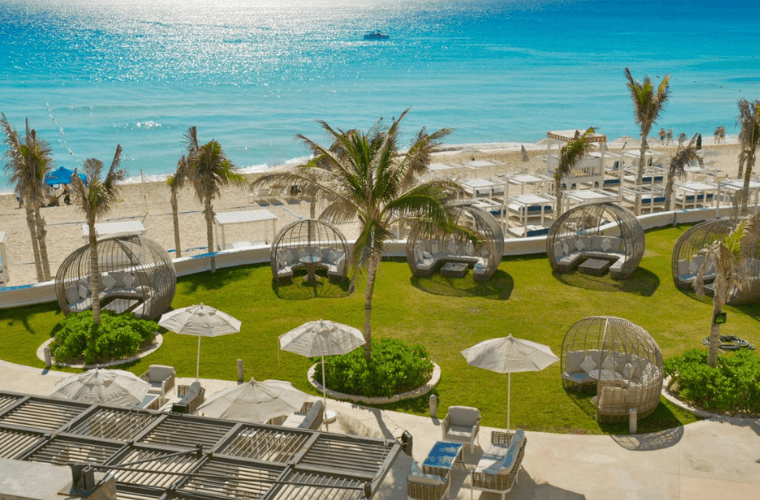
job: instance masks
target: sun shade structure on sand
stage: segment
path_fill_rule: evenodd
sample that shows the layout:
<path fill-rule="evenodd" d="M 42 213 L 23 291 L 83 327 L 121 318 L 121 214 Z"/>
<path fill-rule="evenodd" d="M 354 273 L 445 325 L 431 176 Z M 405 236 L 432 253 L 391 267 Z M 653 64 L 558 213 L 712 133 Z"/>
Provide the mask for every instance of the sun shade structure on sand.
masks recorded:
<path fill-rule="evenodd" d="M 699 223 L 693 226 L 683 233 L 675 244 L 671 258 L 673 280 L 676 287 L 682 289 L 693 289 L 697 274 L 705 259 L 704 250 L 716 241 L 726 238 L 736 227 L 738 223 L 728 219 L 722 219 Z M 732 295 L 728 302 L 732 305 L 751 303 L 760 301 L 760 241 L 755 243 L 757 250 L 754 258 L 747 262 L 746 272 L 750 274 L 749 283 Z M 715 276 L 714 263 L 709 263 L 703 278 L 706 293 L 712 293 L 711 284 Z"/>
<path fill-rule="evenodd" d="M 165 249 L 145 236 L 132 235 L 106 239 L 98 241 L 98 259 L 100 283 L 100 304 L 102 309 L 120 313 L 128 311 L 143 319 L 154 319 L 169 309 L 174 296 L 176 285 L 176 273 L 171 259 Z M 77 313 L 92 309 L 92 302 L 90 272 L 90 246 L 86 245 L 81 247 L 68 256 L 58 269 L 55 279 L 55 288 L 57 300 L 64 314 Z"/>
<path fill-rule="evenodd" d="M 13 460 L 43 462 L 63 466 L 69 462 L 94 464 L 96 470 L 105 471 L 104 465 L 119 468 L 116 480 L 117 498 L 256 499 L 279 500 L 303 499 L 360 500 L 373 497 L 402 449 L 396 441 L 325 433 L 306 429 L 294 429 L 189 415 L 171 414 L 69 402 L 14 393 L 0 392 L 0 457 Z"/>
<path fill-rule="evenodd" d="M 272 271 L 276 280 L 281 281 L 292 279 L 294 270 L 306 268 L 307 264 L 327 270 L 328 278 L 335 281 L 343 281 L 347 276 L 350 257 L 350 250 L 345 238 L 339 229 L 327 222 L 315 219 L 304 219 L 292 223 L 284 227 L 277 235 L 271 247 L 270 260 Z"/>
<path fill-rule="evenodd" d="M 476 281 L 488 281 L 498 268 L 504 253 L 504 235 L 501 225 L 493 215 L 466 202 L 458 202 L 450 206 L 457 224 L 467 227 L 479 234 L 483 242 L 476 248 L 470 241 L 460 241 L 452 237 L 424 238 L 416 231 L 412 231 L 407 240 L 406 252 L 408 265 L 415 276 L 431 276 L 438 266 L 449 262 L 464 263 L 472 267 L 473 276 Z"/>
<path fill-rule="evenodd" d="M 591 258 L 611 261 L 610 274 L 614 279 L 625 279 L 637 268 L 643 256 L 645 248 L 645 236 L 643 228 L 637 217 L 627 209 L 611 203 L 598 203 L 578 206 L 562 214 L 550 228 L 546 241 L 546 253 L 553 271 L 562 273 L 570 271 L 585 259 Z"/>
<path fill-rule="evenodd" d="M 595 384 L 597 389 L 596 403 L 597 411 L 597 420 L 611 422 L 628 420 L 630 408 L 636 409 L 638 419 L 645 418 L 654 412 L 659 403 L 663 380 L 663 363 L 661 351 L 652 337 L 641 327 L 621 318 L 608 316 L 593 316 L 577 321 L 566 333 L 562 344 L 561 366 L 563 385 L 568 388 L 584 384 Z"/>

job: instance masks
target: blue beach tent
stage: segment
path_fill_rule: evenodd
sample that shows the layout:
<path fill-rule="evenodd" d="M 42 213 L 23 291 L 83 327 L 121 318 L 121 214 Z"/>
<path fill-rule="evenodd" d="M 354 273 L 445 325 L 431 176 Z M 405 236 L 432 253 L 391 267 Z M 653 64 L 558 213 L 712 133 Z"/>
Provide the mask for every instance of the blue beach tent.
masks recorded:
<path fill-rule="evenodd" d="M 70 184 L 72 176 L 74 172 L 64 167 L 59 167 L 59 168 L 45 176 L 44 180 L 46 184 L 51 185 Z M 77 176 L 78 175 L 86 185 L 86 178 L 84 174 L 78 172 Z"/>

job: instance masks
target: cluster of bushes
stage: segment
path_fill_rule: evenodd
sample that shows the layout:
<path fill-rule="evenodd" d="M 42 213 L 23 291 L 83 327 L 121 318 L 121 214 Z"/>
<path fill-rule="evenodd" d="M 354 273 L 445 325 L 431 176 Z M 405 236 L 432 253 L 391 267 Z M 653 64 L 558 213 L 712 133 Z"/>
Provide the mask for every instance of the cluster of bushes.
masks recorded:
<path fill-rule="evenodd" d="M 695 349 L 686 352 L 682 355 L 664 362 L 665 373 L 671 377 L 669 388 L 678 394 L 682 400 L 700 408 L 708 410 L 716 410 L 732 414 L 743 413 L 760 414 L 760 357 L 751 351 L 745 350 L 738 351 L 732 355 L 718 356 L 718 367 L 707 366 L 708 351 Z"/>
<path fill-rule="evenodd" d="M 412 390 L 424 385 L 432 376 L 433 364 L 428 358 L 428 351 L 421 345 L 409 346 L 402 341 L 393 339 L 372 340 L 372 358 L 368 361 L 364 355 L 364 350 L 359 348 L 345 355 L 325 358 L 325 374 L 326 384 L 329 389 L 348 394 L 370 397 L 386 397 Z M 321 382 L 321 376 L 317 377 Z"/>
<path fill-rule="evenodd" d="M 135 354 L 140 348 L 143 342 L 151 340 L 158 327 L 156 323 L 152 321 L 139 319 L 129 312 L 118 315 L 109 310 L 101 310 L 101 323 L 98 327 L 93 321 L 93 315 L 91 311 L 71 315 L 63 319 L 57 328 L 53 333 L 54 339 L 50 346 L 51 352 L 56 361 L 63 362 L 69 362 L 83 360 L 86 365 L 121 358 Z"/>

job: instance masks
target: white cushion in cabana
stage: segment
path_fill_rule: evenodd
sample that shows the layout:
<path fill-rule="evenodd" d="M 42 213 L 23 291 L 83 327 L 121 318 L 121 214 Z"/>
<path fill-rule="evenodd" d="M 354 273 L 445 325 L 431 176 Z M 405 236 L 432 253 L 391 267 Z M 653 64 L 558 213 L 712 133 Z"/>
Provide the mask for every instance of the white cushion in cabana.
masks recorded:
<path fill-rule="evenodd" d="M 102 283 L 105 290 L 109 290 L 115 287 L 117 280 L 109 274 L 105 274 L 102 280 Z"/>
<path fill-rule="evenodd" d="M 612 244 L 609 238 L 604 238 L 602 242 L 600 244 L 600 249 L 605 252 L 609 252 L 612 247 Z"/>
<path fill-rule="evenodd" d="M 70 286 L 65 289 L 65 294 L 67 302 L 70 304 L 77 302 L 80 298 L 79 293 L 78 286 Z"/>
<path fill-rule="evenodd" d="M 131 274 L 126 274 L 122 279 L 122 281 L 125 287 L 130 288 L 132 287 L 136 280 L 136 278 Z"/>
<path fill-rule="evenodd" d="M 554 249 L 555 257 L 558 258 L 562 257 L 564 254 L 564 252 L 562 244 L 558 241 L 559 242 L 555 242 L 553 247 Z"/>
<path fill-rule="evenodd" d="M 587 355 L 584 359 L 580 364 L 580 368 L 585 372 L 588 373 L 593 370 L 597 367 L 597 364 L 591 356 Z"/>

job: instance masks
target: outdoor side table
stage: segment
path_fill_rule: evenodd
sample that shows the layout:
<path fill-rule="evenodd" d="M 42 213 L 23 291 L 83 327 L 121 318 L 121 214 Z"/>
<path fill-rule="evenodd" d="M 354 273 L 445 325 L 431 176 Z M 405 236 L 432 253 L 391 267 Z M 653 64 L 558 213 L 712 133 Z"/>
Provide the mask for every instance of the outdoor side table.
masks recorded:
<path fill-rule="evenodd" d="M 316 274 L 316 269 L 317 263 L 321 261 L 321 258 L 313 255 L 307 255 L 299 259 L 305 266 L 307 273 L 306 282 L 314 282 L 318 281 Z"/>
<path fill-rule="evenodd" d="M 443 441 L 437 441 L 433 446 L 423 464 L 423 472 L 426 474 L 434 474 L 444 478 L 450 473 L 457 461 L 461 461 L 463 444 Z"/>
<path fill-rule="evenodd" d="M 456 277 L 461 278 L 465 276 L 469 266 L 465 263 L 452 262 L 448 262 L 443 265 L 441 269 L 440 274 L 445 277 Z"/>
<path fill-rule="evenodd" d="M 593 259 L 588 259 L 579 266 L 579 271 L 584 274 L 599 276 L 603 275 L 609 268 L 611 264 L 610 260 L 599 259 L 595 259 L 591 258 Z"/>

